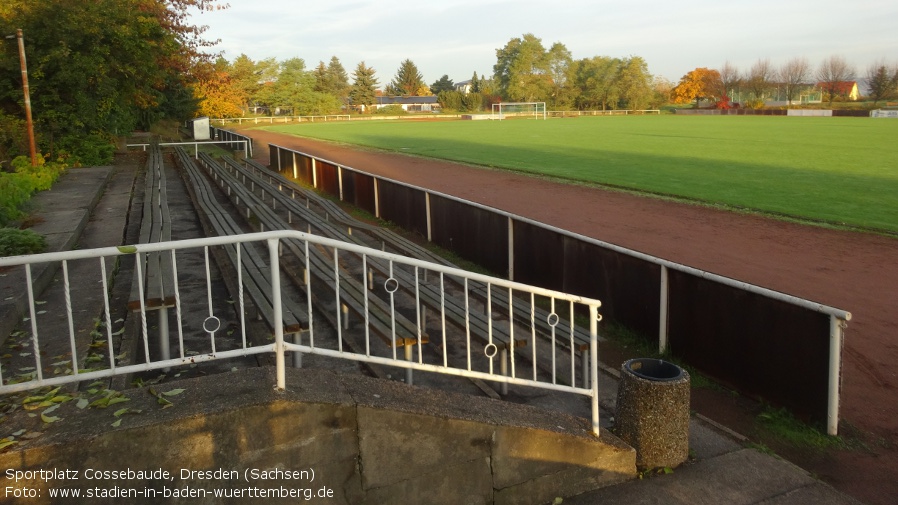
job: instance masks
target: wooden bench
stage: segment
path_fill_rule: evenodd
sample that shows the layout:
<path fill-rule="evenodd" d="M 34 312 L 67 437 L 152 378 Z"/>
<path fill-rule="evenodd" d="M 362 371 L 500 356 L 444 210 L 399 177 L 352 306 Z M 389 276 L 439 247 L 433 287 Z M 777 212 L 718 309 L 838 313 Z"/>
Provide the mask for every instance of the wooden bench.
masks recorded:
<path fill-rule="evenodd" d="M 159 347 L 160 359 L 165 360 L 170 358 L 168 320 L 168 309 L 175 306 L 175 290 L 174 267 L 171 254 L 166 252 L 154 252 L 136 255 L 134 274 L 128 305 L 129 310 L 142 313 L 142 319 L 147 311 L 157 311 L 159 320 Z M 138 243 L 144 244 L 171 241 L 171 219 L 168 206 L 165 174 L 161 147 L 155 143 L 149 147 L 146 168 L 141 222 Z M 144 338 L 149 339 L 145 330 Z"/>
<path fill-rule="evenodd" d="M 308 273 L 315 278 L 317 286 L 335 286 L 339 278 L 340 302 L 345 309 L 361 319 L 367 316 L 369 328 L 388 346 L 394 349 L 403 348 L 406 361 L 412 359 L 412 346 L 429 343 L 429 337 L 384 301 L 367 293 L 365 285 L 342 268 L 335 268 L 332 255 L 327 254 L 315 247 L 309 247 Z M 229 172 L 208 155 L 200 154 L 200 163 L 223 188 L 238 206 L 246 210 L 248 219 L 254 220 L 264 230 L 293 229 L 290 223 L 272 210 L 270 199 L 266 203 L 261 195 L 267 193 L 269 184 L 258 184 L 251 174 L 237 173 L 232 166 Z M 284 241 L 284 247 L 295 257 L 305 259 L 305 250 L 295 241 Z M 298 275 L 293 279 L 298 285 L 306 286 L 305 275 Z M 407 369 L 407 381 L 411 381 L 411 370 Z M 318 301 L 322 301 L 313 293 L 307 293 Z M 337 326 L 341 325 L 338 320 L 332 322 Z"/>
<path fill-rule="evenodd" d="M 257 316 L 265 321 L 271 329 L 275 328 L 273 303 L 271 289 L 271 278 L 272 274 L 267 256 L 260 252 L 257 244 L 247 244 L 241 246 L 239 259 L 237 248 L 229 246 L 213 249 L 219 268 L 223 269 L 225 283 L 234 300 L 242 299 L 244 289 L 257 312 Z M 202 224 L 207 234 L 222 236 L 243 234 L 243 230 L 214 197 L 214 190 L 207 179 L 186 152 L 177 147 L 176 154 L 187 184 L 188 192 L 196 207 Z M 308 328 L 308 310 L 290 297 L 282 296 L 282 330 L 285 335 L 297 335 Z M 237 279 L 238 268 L 242 282 L 242 291 Z"/>
<path fill-rule="evenodd" d="M 328 237 L 365 245 L 347 230 L 358 229 L 378 238 L 406 255 L 449 266 L 453 264 L 429 250 L 388 230 L 357 221 L 334 202 L 309 189 L 301 187 L 280 173 L 273 172 L 253 160 L 248 159 L 242 160 L 244 165 L 229 157 L 222 157 L 226 164 L 252 180 L 295 214 L 307 221 L 317 219 L 317 227 Z M 561 314 L 553 316 L 548 311 L 535 306 L 532 314 L 527 300 L 517 300 L 512 306 L 515 321 L 525 326 L 534 325 L 537 335 L 547 340 L 552 339 L 554 329 L 555 342 L 571 348 L 580 355 L 582 377 L 588 377 L 589 350 L 591 338 L 588 330 L 575 324 L 572 339 L 570 321 Z M 483 335 L 492 334 L 500 339 L 498 345 L 503 353 L 509 349 L 511 342 L 508 334 L 491 327 L 486 314 L 472 313 L 467 321 L 472 325 L 473 336 L 482 342 L 487 343 Z M 507 310 L 509 303 L 507 290 L 490 290 L 488 298 L 485 286 L 469 290 L 474 298 L 485 305 L 489 297 L 491 305 Z M 445 306 L 448 319 L 457 326 L 462 327 L 466 324 L 464 304 L 459 300 L 447 297 Z M 422 289 L 422 303 L 434 310 L 440 311 L 440 292 L 434 288 L 424 285 Z M 313 204 L 327 214 L 327 219 L 323 220 L 312 210 Z M 527 345 L 527 340 L 515 338 L 514 347 L 521 347 Z M 403 285 L 413 285 L 415 279 L 403 277 Z M 306 206 L 295 200 L 296 195 L 310 203 Z M 375 261 L 373 265 L 382 271 L 384 266 Z"/>

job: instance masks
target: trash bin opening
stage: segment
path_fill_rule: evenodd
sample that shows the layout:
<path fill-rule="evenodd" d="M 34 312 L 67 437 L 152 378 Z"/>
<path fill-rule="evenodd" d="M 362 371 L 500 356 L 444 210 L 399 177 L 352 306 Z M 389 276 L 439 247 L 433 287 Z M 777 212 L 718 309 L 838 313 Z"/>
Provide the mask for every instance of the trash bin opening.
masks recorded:
<path fill-rule="evenodd" d="M 625 363 L 626 369 L 641 378 L 654 381 L 675 381 L 682 378 L 684 373 L 682 368 L 672 363 L 663 360 L 647 358 L 639 358 L 630 360 Z"/>

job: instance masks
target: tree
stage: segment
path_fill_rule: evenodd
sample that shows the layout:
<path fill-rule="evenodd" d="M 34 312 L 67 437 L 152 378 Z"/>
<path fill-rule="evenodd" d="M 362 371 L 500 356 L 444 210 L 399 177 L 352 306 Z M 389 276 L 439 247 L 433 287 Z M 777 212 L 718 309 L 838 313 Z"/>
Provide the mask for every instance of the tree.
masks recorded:
<path fill-rule="evenodd" d="M 775 77 L 775 72 L 768 59 L 759 59 L 751 68 L 745 82 L 745 86 L 755 101 L 762 101 L 767 95 L 771 87 L 771 82 Z"/>
<path fill-rule="evenodd" d="M 866 78 L 869 97 L 873 99 L 874 105 L 881 100 L 890 98 L 898 93 L 898 66 L 890 70 L 883 61 L 870 66 L 867 71 Z"/>
<path fill-rule="evenodd" d="M 353 75 L 354 82 L 351 87 L 349 94 L 352 104 L 356 106 L 368 107 L 372 105 L 376 102 L 376 89 L 379 81 L 375 78 L 375 69 L 366 66 L 364 60 L 357 65 Z"/>
<path fill-rule="evenodd" d="M 785 92 L 788 103 L 791 105 L 796 94 L 803 85 L 807 84 L 806 82 L 810 74 L 810 66 L 807 59 L 798 57 L 800 58 L 794 58 L 786 62 L 778 71 L 777 75 L 780 82 L 784 87 Z"/>
<path fill-rule="evenodd" d="M 420 89 L 426 86 L 423 79 L 423 75 L 419 72 L 416 66 L 410 59 L 406 59 L 401 63 L 396 75 L 387 87 L 386 92 L 389 95 L 416 96 Z"/>
<path fill-rule="evenodd" d="M 349 95 L 349 87 L 348 77 L 344 68 L 337 57 L 333 56 L 327 66 L 321 61 L 313 72 L 315 79 L 315 91 L 332 95 L 341 100 Z"/>
<path fill-rule="evenodd" d="M 621 107 L 631 110 L 645 110 L 652 98 L 651 77 L 648 71 L 647 64 L 643 58 L 636 56 L 621 61 L 616 78 Z"/>
<path fill-rule="evenodd" d="M 849 65 L 845 59 L 839 56 L 832 56 L 823 61 L 823 62 L 816 72 L 816 76 L 824 94 L 829 97 L 830 106 L 836 97 L 845 94 L 845 82 L 854 80 L 855 70 Z"/>
<path fill-rule="evenodd" d="M 471 87 L 470 91 L 473 92 L 477 93 L 481 92 L 481 80 L 478 76 L 476 70 L 473 74 L 471 81 Z"/>
<path fill-rule="evenodd" d="M 729 97 L 733 96 L 734 92 L 741 86 L 742 80 L 741 74 L 738 69 L 727 60 L 722 67 L 718 70 L 719 80 L 716 84 L 719 84 L 720 88 L 721 89 L 715 90 L 714 96 L 721 97 L 725 96 Z"/>
<path fill-rule="evenodd" d="M 671 98 L 671 93 L 674 87 L 674 83 L 662 76 L 654 76 L 652 82 L 652 87 L 653 95 L 649 105 L 650 109 L 659 109 L 670 102 Z"/>
<path fill-rule="evenodd" d="M 215 118 L 234 117 L 243 116 L 243 108 L 246 104 L 247 98 L 243 91 L 236 85 L 229 72 L 230 65 L 222 58 L 217 61 L 213 69 L 203 72 L 203 77 L 199 77 L 193 88 L 193 92 L 199 103 L 197 115 Z"/>
<path fill-rule="evenodd" d="M 574 66 L 574 85 L 576 89 L 576 102 L 579 109 L 599 109 L 616 108 L 620 98 L 619 82 L 617 78 L 621 60 L 614 58 L 597 56 L 589 59 L 578 60 Z"/>
<path fill-rule="evenodd" d="M 433 83 L 430 87 L 431 94 L 438 95 L 443 91 L 451 91 L 455 89 L 455 86 L 453 82 L 446 73 L 441 78 Z"/>
<path fill-rule="evenodd" d="M 547 53 L 540 39 L 529 33 L 520 38 L 511 39 L 503 48 L 497 50 L 497 62 L 494 66 L 494 77 L 498 84 L 500 94 L 505 98 L 512 101 L 532 101 L 543 100 L 550 94 L 551 82 Z"/>
<path fill-rule="evenodd" d="M 241 54 L 230 64 L 228 69 L 231 80 L 231 84 L 243 95 L 245 100 L 243 105 L 244 111 L 251 105 L 261 87 L 261 79 L 257 72 L 257 64 L 245 54 Z"/>
<path fill-rule="evenodd" d="M 546 55 L 546 63 L 547 71 L 551 84 L 551 91 L 548 97 L 549 105 L 553 110 L 566 109 L 573 102 L 572 98 L 571 87 L 569 84 L 572 61 L 572 56 L 570 51 L 560 42 L 556 42 L 551 46 Z"/>
<path fill-rule="evenodd" d="M 212 70 L 212 55 L 203 52 L 211 43 L 202 38 L 203 28 L 189 24 L 188 9 L 206 10 L 217 8 L 217 2 L 209 0 L 96 0 L 89 2 L 73 2 L 65 0 L 6 0 L 0 8 L 0 32 L 9 34 L 22 27 L 25 36 L 35 128 L 44 143 L 40 148 L 54 151 L 60 148 L 77 153 L 86 142 L 108 142 L 112 136 L 126 133 L 138 127 L 146 128 L 161 118 L 184 119 L 192 116 L 197 105 L 191 89 L 203 72 Z M 0 50 L 0 109 L 16 114 L 21 112 L 21 83 L 16 44 L 1 44 Z M 97 151 L 92 148 L 85 148 L 84 153 Z"/>
<path fill-rule="evenodd" d="M 719 93 L 722 87 L 719 71 L 700 67 L 689 72 L 682 77 L 677 85 L 673 90 L 672 95 L 675 103 L 687 103 L 694 100 L 697 108 L 703 99 L 713 99 L 719 97 Z"/>

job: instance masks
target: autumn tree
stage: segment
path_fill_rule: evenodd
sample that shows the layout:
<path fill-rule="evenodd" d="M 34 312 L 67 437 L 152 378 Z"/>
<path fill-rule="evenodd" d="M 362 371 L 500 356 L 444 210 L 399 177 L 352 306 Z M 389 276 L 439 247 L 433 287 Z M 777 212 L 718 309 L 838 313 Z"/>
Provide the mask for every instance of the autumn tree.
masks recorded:
<path fill-rule="evenodd" d="M 722 88 L 719 71 L 700 67 L 689 72 L 682 77 L 677 85 L 672 92 L 672 98 L 675 103 L 688 103 L 694 100 L 697 108 L 703 99 L 713 99 L 717 97 L 720 89 Z"/>
<path fill-rule="evenodd" d="M 890 98 L 898 94 L 898 66 L 890 69 L 883 61 L 870 66 L 867 70 L 866 78 L 869 97 L 873 99 L 875 105 L 878 101 Z"/>
<path fill-rule="evenodd" d="M 426 88 L 429 93 L 429 88 L 425 85 L 423 77 L 416 66 L 410 59 L 406 59 L 401 63 L 396 75 L 387 87 L 386 92 L 389 95 L 416 96 L 422 89 Z"/>
<path fill-rule="evenodd" d="M 238 117 L 243 115 L 243 108 L 247 101 L 247 96 L 240 87 L 236 85 L 230 73 L 230 66 L 227 61 L 221 58 L 208 70 L 202 72 L 202 77 L 198 78 L 193 88 L 193 92 L 200 105 L 196 115 L 217 118 Z"/>
<path fill-rule="evenodd" d="M 780 67 L 777 73 L 777 77 L 784 89 L 788 103 L 791 105 L 796 95 L 802 86 L 806 85 L 810 74 L 810 66 L 806 58 L 797 57 L 789 60 Z"/>
<path fill-rule="evenodd" d="M 824 60 L 821 64 L 816 73 L 817 78 L 824 94 L 829 97 L 830 106 L 836 97 L 844 94 L 843 88 L 846 81 L 850 81 L 854 79 L 855 72 L 853 68 L 844 58 L 834 55 Z"/>
<path fill-rule="evenodd" d="M 375 76 L 376 71 L 371 67 L 366 66 L 364 60 L 357 65 L 353 75 L 353 82 L 349 94 L 351 101 L 354 106 L 360 106 L 369 107 L 376 102 L 376 90 L 378 82 Z"/>

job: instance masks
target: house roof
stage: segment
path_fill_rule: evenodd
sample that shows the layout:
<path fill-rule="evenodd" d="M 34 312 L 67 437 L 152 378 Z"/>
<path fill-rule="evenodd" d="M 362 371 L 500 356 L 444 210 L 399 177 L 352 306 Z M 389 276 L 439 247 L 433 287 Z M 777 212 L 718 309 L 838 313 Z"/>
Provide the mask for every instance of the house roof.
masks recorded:
<path fill-rule="evenodd" d="M 388 105 L 397 104 L 402 105 L 425 104 L 434 104 L 438 103 L 438 97 L 434 96 L 381 96 L 376 98 L 376 103 L 379 105 Z"/>

